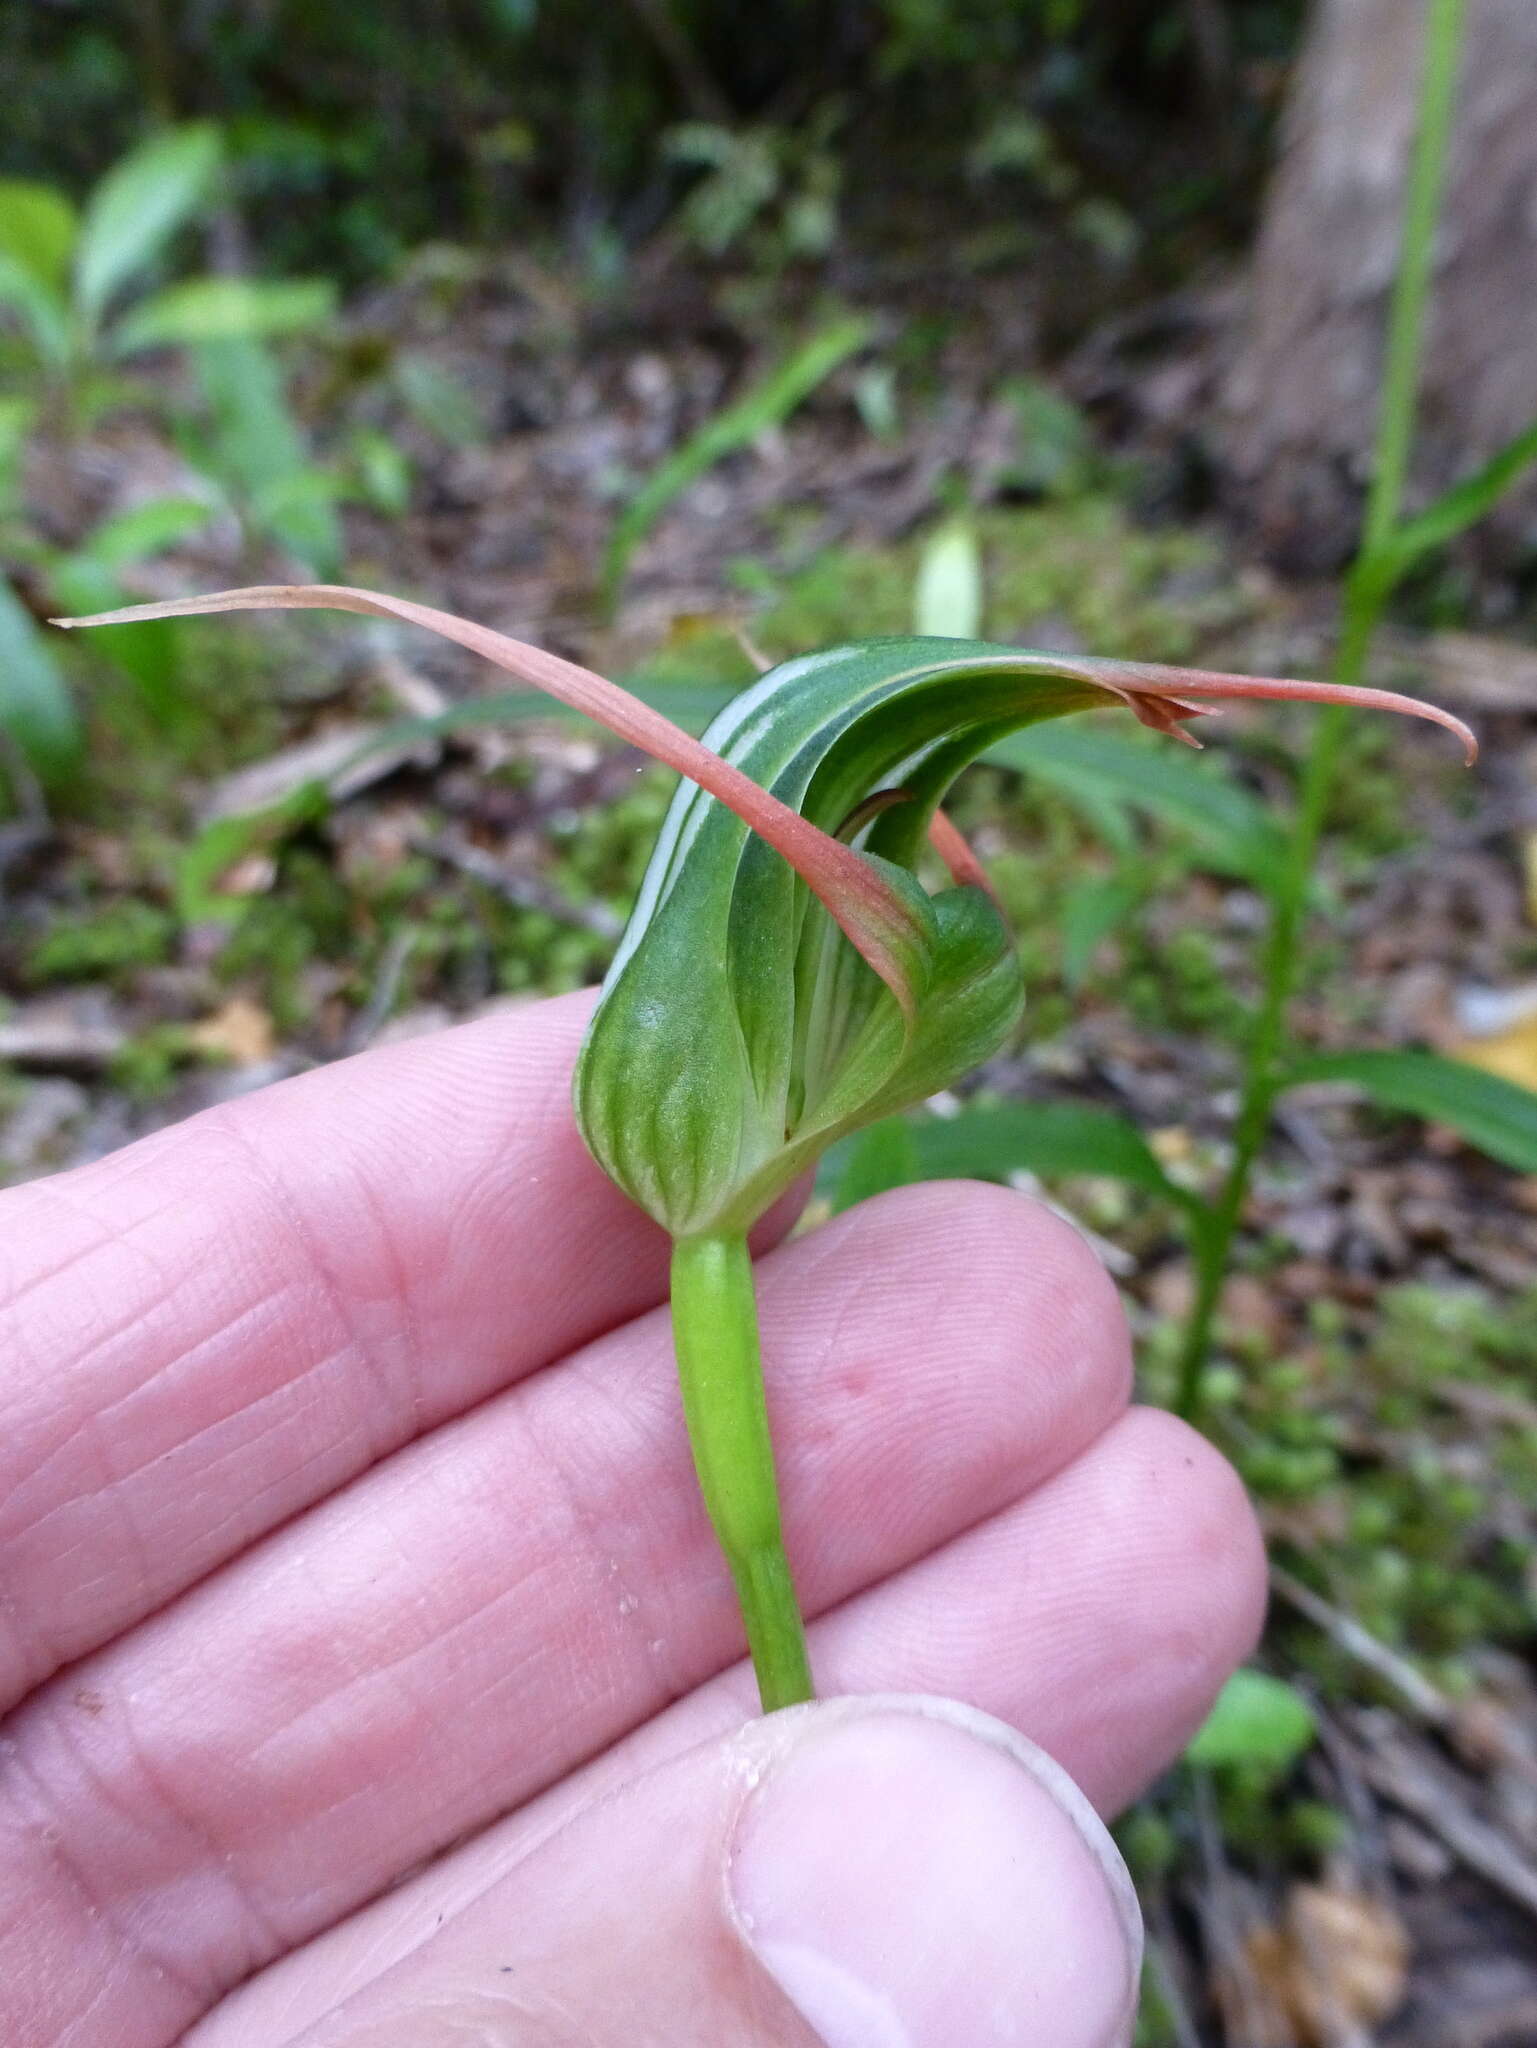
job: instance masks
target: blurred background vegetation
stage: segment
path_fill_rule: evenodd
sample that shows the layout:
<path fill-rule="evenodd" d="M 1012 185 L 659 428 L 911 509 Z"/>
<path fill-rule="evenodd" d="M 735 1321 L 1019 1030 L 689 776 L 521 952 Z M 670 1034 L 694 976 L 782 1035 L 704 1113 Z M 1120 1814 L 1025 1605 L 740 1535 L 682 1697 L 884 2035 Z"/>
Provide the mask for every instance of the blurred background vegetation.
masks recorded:
<path fill-rule="evenodd" d="M 360 620 L 187 621 L 63 640 L 49 616 L 241 582 L 339 576 L 420 597 L 592 662 L 696 728 L 767 659 L 848 637 L 920 629 L 1273 673 L 1326 674 L 1354 616 L 1360 675 L 1441 699 L 1481 729 L 1478 779 L 1431 732 L 1346 723 L 1322 776 L 1312 717 L 1232 713 L 1199 759 L 1103 718 L 1026 736 L 975 770 L 957 807 L 1019 931 L 1032 1000 L 1024 1036 L 962 1102 L 946 1099 L 831 1160 L 816 1214 L 919 1174 L 982 1173 L 1038 1189 L 1096 1237 L 1128 1300 L 1149 1398 L 1178 1397 L 1225 1192 L 1234 1192 L 1201 1359 L 1204 1419 L 1258 1495 L 1278 1565 L 1276 1610 L 1262 1656 L 1185 1761 L 1123 1825 L 1154 1935 L 1142 2038 L 1155 2046 L 1502 2048 L 1537 2041 L 1537 1093 L 1537 531 L 1528 464 L 1537 447 L 1537 15 L 1524 0 L 1470 0 L 1405 499 L 1361 554 L 1428 10 L 1379 0 L 776 0 L 749 10 L 687 1 L 52 0 L 0 11 L 0 752 L 0 1171 L 17 1180 L 89 1157 L 227 1095 L 377 1042 L 602 974 L 667 799 L 667 778 L 421 639 Z M 1295 948 L 1253 1169 L 1232 1177 L 1295 825 L 1299 781 L 1326 834 L 1297 872 Z"/>
<path fill-rule="evenodd" d="M 865 246 L 913 246 L 915 206 L 937 226 L 983 175 L 1009 175 L 1131 207 L 1159 229 L 1241 230 L 1279 73 L 1299 28 L 1300 0 L 1173 6 L 1130 0 L 786 0 L 750 10 L 682 0 L 628 0 L 597 10 L 573 0 L 388 0 L 367 9 L 281 4 L 176 5 L 174 0 L 107 0 L 9 10 L 0 38 L 12 95 L 6 167 L 83 187 L 142 134 L 145 119 L 218 118 L 228 134 L 234 194 L 265 264 L 325 270 L 354 285 L 376 277 L 425 241 L 555 237 L 599 263 L 670 224 L 722 248 L 752 227 L 782 236 L 787 254 L 826 255 L 839 231 Z M 725 173 L 684 203 L 701 167 Z M 1144 182 L 1150 152 L 1165 166 L 1155 194 Z M 1208 123 L 1221 129 L 1220 154 L 1199 141 Z"/>

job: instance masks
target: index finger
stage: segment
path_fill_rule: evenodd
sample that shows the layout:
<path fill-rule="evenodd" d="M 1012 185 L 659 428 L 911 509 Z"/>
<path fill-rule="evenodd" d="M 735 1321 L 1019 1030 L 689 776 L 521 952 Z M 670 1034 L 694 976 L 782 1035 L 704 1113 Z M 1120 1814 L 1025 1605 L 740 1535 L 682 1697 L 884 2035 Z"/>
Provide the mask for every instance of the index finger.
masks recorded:
<path fill-rule="evenodd" d="M 592 999 L 580 994 L 364 1055 L 213 1110 L 98 1163 L 0 1195 L 0 1707 L 150 1612 L 255 1539 L 416 1435 L 663 1298 L 667 1241 L 604 1177 L 583 1148 L 570 1111 L 570 1072 Z"/>

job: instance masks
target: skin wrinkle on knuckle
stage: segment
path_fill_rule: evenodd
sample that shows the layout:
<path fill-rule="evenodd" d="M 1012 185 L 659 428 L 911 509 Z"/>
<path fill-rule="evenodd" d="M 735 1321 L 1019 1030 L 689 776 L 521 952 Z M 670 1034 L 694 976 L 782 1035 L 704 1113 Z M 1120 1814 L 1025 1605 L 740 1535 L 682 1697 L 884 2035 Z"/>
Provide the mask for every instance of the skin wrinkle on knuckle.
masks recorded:
<path fill-rule="evenodd" d="M 144 1952 L 152 1967 L 168 1969 L 207 2000 L 254 1966 L 287 1948 L 291 1933 L 276 1929 L 239 1862 L 219 1851 L 216 1820 L 200 1813 L 198 1791 L 205 1781 L 204 1761 L 196 1745 L 174 1767 L 192 1773 L 184 1797 L 174 1782 L 172 1758 L 155 1760 L 127 1726 L 116 1747 L 116 1771 L 105 1774 L 81 1748 L 78 1737 L 88 1735 L 57 1686 L 28 1707 L 22 1762 L 55 1744 L 55 1753 L 74 1757 L 85 1803 L 99 1799 L 104 1811 L 134 1812 L 145 1817 L 137 1832 L 151 1838 L 164 1831 L 156 1815 L 176 1833 L 193 1840 L 201 1895 L 206 1892 L 205 1878 L 232 1901 L 222 1929 L 210 1930 L 204 1947 L 227 1959 L 210 1965 L 205 1978 L 174 1958 L 147 1947 L 130 1923 L 124 1936 Z M 70 1798 L 51 1793 L 40 1771 L 33 1771 L 41 1811 L 56 1816 L 43 1822 L 73 1868 L 84 1871 L 89 1860 L 71 1854 Z M 406 1683 L 406 1670 L 415 1648 L 384 1679 L 399 1679 L 425 1740 L 432 1740 L 432 1716 Z M 243 1766 L 260 1776 L 261 1752 L 253 1748 Z M 330 1694 L 319 1710 L 334 1718 L 335 1696 Z M 375 1690 L 381 1674 L 371 1668 L 364 1679 Z M 83 1899 L 88 1911 L 103 1910 L 94 1895 Z"/>
<path fill-rule="evenodd" d="M 11 1438 L 10 1458 L 17 1475 L 4 1494 L 8 1509 L 0 1523 L 0 1560 L 24 1541 L 35 1548 L 46 1520 L 110 1503 L 121 1519 L 125 1544 L 137 1558 L 142 1597 L 157 1599 L 176 1586 L 154 1569 L 138 1533 L 130 1496 L 165 1455 L 196 1462 L 200 1443 L 267 1401 L 291 1399 L 312 1370 L 264 1390 L 254 1403 L 237 1400 L 209 1425 L 187 1438 L 161 1420 L 173 1409 L 180 1385 L 199 1359 L 240 1348 L 245 1325 L 284 1320 L 280 1306 L 289 1295 L 323 1289 L 342 1337 L 340 1352 L 353 1361 L 360 1356 L 360 1339 L 334 1283 L 324 1273 L 308 1235 L 280 1218 L 281 1204 L 269 1178 L 261 1176 L 255 1217 L 242 1234 L 247 1247 L 266 1232 L 263 1209 L 299 1252 L 304 1270 L 271 1276 L 253 1292 L 218 1299 L 211 1320 L 142 1377 L 122 1386 L 107 1404 L 86 1405 L 87 1368 L 113 1352 L 130 1353 L 126 1338 L 164 1315 L 172 1303 L 163 1293 L 152 1301 L 137 1301 L 108 1332 L 91 1331 L 90 1343 L 68 1360 L 64 1377 L 79 1389 L 71 1399 L 61 1398 L 59 1361 L 54 1362 L 50 1379 L 53 1419 L 40 1418 L 32 1435 Z M 29 1656 L 23 1682 L 36 1686 L 64 1661 L 104 1641 L 117 1617 L 108 1613 L 102 1627 L 55 1642 L 45 1630 L 46 1657 Z M 87 1262 L 136 1250 L 122 1234 L 103 1224 L 79 1254 Z M 148 1435 L 140 1455 L 120 1458 L 116 1445 L 132 1442 L 136 1431 Z M 9 1588 L 7 1606 L 20 1619 L 15 1570 L 0 1571 Z M 225 1554 L 200 1544 L 195 1568 L 204 1568 Z M 84 1484 L 68 1470 L 85 1451 L 88 1474 Z M 236 1278 L 255 1280 L 258 1261 L 248 1256 Z M 231 1539 L 238 1545 L 251 1531 L 231 1517 Z M 55 1471 L 71 1478 L 67 1490 L 49 1489 Z M 220 1187 L 229 1185 L 216 1160 L 209 1177 Z M 69 1285 L 68 1267 L 51 1276 L 55 1286 Z M 202 1135 L 204 1143 L 219 1127 L 209 1119 Z M 322 1368 L 339 1354 L 334 1350 L 321 1354 Z M 380 1455 L 376 1429 L 368 1454 Z M 24 1625 L 30 1635 L 40 1626 L 30 1617 Z M 250 1164 L 249 1149 L 241 1145 L 240 1156 Z"/>
<path fill-rule="evenodd" d="M 603 1612 L 611 1605 L 623 1622 L 626 1637 L 641 1648 L 643 1667 L 652 1672 L 664 1697 L 673 1698 L 686 1688 L 680 1674 L 671 1669 L 664 1652 L 674 1632 L 658 1623 L 649 1589 L 658 1583 L 656 1574 L 637 1570 L 633 1561 L 644 1546 L 633 1504 L 621 1494 L 611 1509 L 602 1505 L 603 1486 L 590 1487 L 564 1446 L 557 1450 L 558 1431 L 545 1428 L 536 1413 L 537 1401 L 527 1401 L 514 1407 L 520 1433 L 530 1450 L 528 1469 L 544 1472 L 560 1502 L 568 1533 L 576 1536 L 590 1576 L 596 1609 Z M 599 1376 L 587 1370 L 588 1381 Z"/>
<path fill-rule="evenodd" d="M 38 1741 L 11 1739 L 9 1723 L 0 1724 L 8 1823 L 19 1862 L 28 1843 L 40 1848 L 65 1893 L 74 1899 L 87 1926 L 104 1926 L 117 1941 L 126 1969 L 144 1971 L 169 1983 L 186 2002 L 189 2020 L 204 2013 L 226 1986 L 214 1973 L 200 1969 L 192 1955 L 182 1956 L 151 1936 L 144 1922 L 153 1919 L 154 1898 L 118 1896 L 95 1872 L 99 1846 L 80 1818 L 98 1805 L 103 1813 L 117 1814 L 134 1806 L 130 1790 L 108 1776 L 84 1750 L 65 1704 L 49 1717 L 48 1729 L 60 1757 L 75 1770 L 75 1785 L 51 1784 L 38 1755 Z M 187 1825 L 172 1807 L 161 1806 L 154 1774 L 143 1770 L 142 1756 L 130 1733 L 126 1741 L 138 1761 L 152 1814 L 157 1808 L 178 1829 Z M 227 1877 L 222 1879 L 235 1901 L 233 1923 L 238 1927 L 244 1917 L 237 1886 Z M 207 1911 L 215 1884 L 199 1890 L 199 1911 Z M 128 1702 L 116 1702 L 120 1715 L 128 1713 Z M 146 1836 L 154 1830 L 152 1820 L 142 1823 Z M 28 1710 L 35 1720 L 38 1703 Z"/>
<path fill-rule="evenodd" d="M 209 1112 L 210 1128 L 223 1136 L 244 1167 L 276 1230 L 298 1256 L 297 1277 L 324 1309 L 332 1327 L 349 1348 L 368 1384 L 392 1384 L 390 1401 L 377 1404 L 383 1418 L 409 1413 L 419 1377 L 413 1364 L 407 1369 L 404 1387 L 399 1370 L 386 1370 L 393 1347 L 379 1345 L 363 1333 L 354 1291 L 341 1282 L 311 1217 L 280 1169 L 275 1166 L 247 1131 L 236 1106 Z M 378 1218 L 362 1175 L 351 1173 L 349 1191 L 363 1198 L 350 1212 L 367 1214 L 375 1227 L 370 1239 L 373 1259 L 360 1258 L 354 1245 L 348 1262 L 379 1268 Z M 399 1439 L 386 1421 L 373 1456 L 383 1456 Z M 393 1251 L 385 1250 L 384 1266 L 396 1264 Z"/>

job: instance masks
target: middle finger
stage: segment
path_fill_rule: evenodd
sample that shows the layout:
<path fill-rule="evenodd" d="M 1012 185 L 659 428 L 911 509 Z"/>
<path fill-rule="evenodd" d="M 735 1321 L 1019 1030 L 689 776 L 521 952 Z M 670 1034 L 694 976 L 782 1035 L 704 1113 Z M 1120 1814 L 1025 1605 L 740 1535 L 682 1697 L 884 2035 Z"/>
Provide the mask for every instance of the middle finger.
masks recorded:
<path fill-rule="evenodd" d="M 110 1978 L 116 2007 L 99 2037 L 119 2048 L 161 2048 L 226 1986 L 370 1897 L 425 1855 L 527 1798 L 732 1660 L 740 1635 L 733 1597 L 697 1499 L 679 1419 L 665 1314 L 655 1314 L 607 1338 L 387 1461 L 125 1639 L 52 1683 L 8 1724 L 15 1819 L 1 1865 L 0 1978 L 37 1979 L 28 2038 L 52 2039 L 85 1995 Z M 1027 1492 L 1091 1443 L 1126 1403 L 1127 1342 L 1109 1282 L 1074 1231 L 1005 1191 L 955 1186 L 887 1196 L 763 1261 L 761 1291 L 790 1540 L 805 1606 L 816 1613 L 900 1568 Z M 88 1872 L 89 1912 L 70 1874 Z"/>

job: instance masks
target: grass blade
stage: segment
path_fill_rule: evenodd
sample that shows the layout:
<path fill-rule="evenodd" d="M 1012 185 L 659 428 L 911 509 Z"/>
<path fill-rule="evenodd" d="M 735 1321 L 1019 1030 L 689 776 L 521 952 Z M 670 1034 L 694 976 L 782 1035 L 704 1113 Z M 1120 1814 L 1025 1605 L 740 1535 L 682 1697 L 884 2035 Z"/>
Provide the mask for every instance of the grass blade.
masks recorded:
<path fill-rule="evenodd" d="M 1417 515 L 1401 523 L 1363 565 L 1362 573 L 1370 578 L 1374 573 L 1394 585 L 1427 553 L 1448 543 L 1489 514 L 1537 458 L 1537 421 L 1533 422 L 1477 471 L 1455 485 Z"/>
<path fill-rule="evenodd" d="M 1292 1066 L 1282 1080 L 1285 1088 L 1323 1081 L 1351 1082 L 1378 1105 L 1445 1124 L 1486 1155 L 1522 1173 L 1537 1173 L 1537 1093 L 1457 1061 L 1422 1051 L 1365 1050 L 1312 1057 Z"/>
<path fill-rule="evenodd" d="M 1170 1179 L 1139 1128 L 1112 1111 L 1079 1104 L 1012 1102 L 968 1107 L 954 1117 L 925 1119 L 914 1127 L 918 1152 L 926 1178 L 1004 1178 L 1020 1170 L 1047 1176 L 1102 1175 L 1119 1179 L 1186 1206 L 1194 1198 Z"/>
<path fill-rule="evenodd" d="M 633 553 L 672 502 L 713 465 L 790 416 L 829 374 L 870 339 L 873 323 L 861 316 L 849 316 L 821 329 L 732 404 L 713 417 L 668 458 L 640 488 L 617 520 L 605 551 L 601 586 L 606 606 L 612 611 Z"/>

